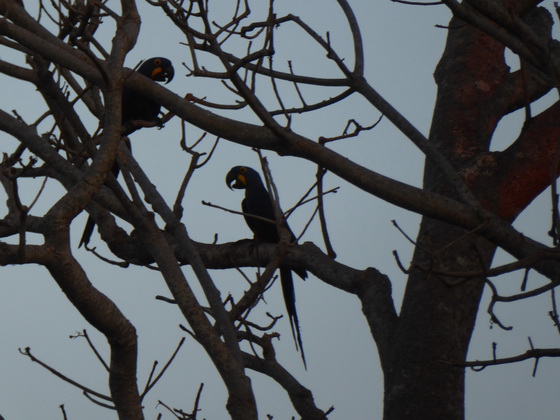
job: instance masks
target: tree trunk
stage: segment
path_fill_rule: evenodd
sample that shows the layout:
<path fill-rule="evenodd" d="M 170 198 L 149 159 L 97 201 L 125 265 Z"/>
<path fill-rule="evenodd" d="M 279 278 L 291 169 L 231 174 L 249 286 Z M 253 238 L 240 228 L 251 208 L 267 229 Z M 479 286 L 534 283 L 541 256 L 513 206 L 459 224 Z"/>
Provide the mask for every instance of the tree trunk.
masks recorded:
<path fill-rule="evenodd" d="M 464 362 L 475 321 L 484 282 L 480 278 L 464 279 L 448 277 L 435 272 L 452 272 L 479 271 L 490 263 L 495 247 L 474 235 L 463 236 L 467 232 L 433 220 L 423 220 L 413 263 L 420 267 L 411 271 L 400 315 L 391 338 L 391 351 L 385 372 L 385 420 L 412 418 L 417 419 L 464 419 L 464 369 L 450 364 Z"/>
<path fill-rule="evenodd" d="M 400 314 L 390 339 L 388 361 L 385 365 L 385 420 L 392 420 L 409 418 L 459 420 L 464 418 L 464 388 L 465 370 L 452 364 L 464 362 L 475 323 L 484 283 L 482 278 L 460 278 L 445 276 L 445 273 L 480 272 L 489 267 L 496 247 L 475 234 L 425 217 L 421 226 Z M 462 175 L 473 160 L 488 152 L 490 140 L 502 113 L 499 103 L 492 102 L 498 88 L 509 72 L 503 58 L 503 46 L 470 26 L 453 19 L 451 23 L 446 48 L 435 75 L 439 87 L 430 135 L 430 139 Z M 428 158 L 426 162 L 424 185 L 425 189 L 458 199 L 451 187 Z M 492 184 L 487 178 L 485 183 L 467 183 L 485 207 L 491 210 L 495 206 L 484 198 L 492 196 Z"/>

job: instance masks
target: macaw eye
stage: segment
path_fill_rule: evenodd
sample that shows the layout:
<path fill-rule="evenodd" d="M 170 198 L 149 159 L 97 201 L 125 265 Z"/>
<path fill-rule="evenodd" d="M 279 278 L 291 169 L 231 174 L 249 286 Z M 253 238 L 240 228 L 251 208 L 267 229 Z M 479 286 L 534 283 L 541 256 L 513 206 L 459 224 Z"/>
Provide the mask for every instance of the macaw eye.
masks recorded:
<path fill-rule="evenodd" d="M 247 168 L 245 167 L 241 167 L 240 170 L 241 173 L 243 173 L 247 171 Z"/>
<path fill-rule="evenodd" d="M 153 62 L 154 65 L 159 66 L 161 63 L 161 59 L 155 59 Z"/>

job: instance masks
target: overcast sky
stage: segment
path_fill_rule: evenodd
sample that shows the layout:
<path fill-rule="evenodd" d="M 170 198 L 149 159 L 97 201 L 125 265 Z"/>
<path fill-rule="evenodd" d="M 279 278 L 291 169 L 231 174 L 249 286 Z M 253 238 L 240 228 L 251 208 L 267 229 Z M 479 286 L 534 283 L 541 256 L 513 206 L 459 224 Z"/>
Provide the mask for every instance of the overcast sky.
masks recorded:
<path fill-rule="evenodd" d="M 116 414 L 87 402 L 78 389 L 64 383 L 18 353 L 18 348 L 30 347 L 35 356 L 96 391 L 107 393 L 107 376 L 83 340 L 68 337 L 86 328 L 104 355 L 108 356 L 105 341 L 71 306 L 43 267 L 3 267 L 0 285 L 0 412 L 7 419 L 62 419 L 58 406 L 64 403 L 69 420 L 112 419 Z M 313 391 L 317 405 L 325 410 L 334 405 L 333 419 L 381 419 L 383 382 L 375 347 L 357 299 L 311 278 L 304 283 L 295 278 L 298 310 L 308 365 L 306 372 L 294 347 L 286 316 L 279 325 L 282 340 L 277 345 L 277 356 L 302 383 Z M 434 26 L 447 24 L 451 15 L 444 6 L 414 7 L 383 1 L 351 0 L 358 17 L 366 47 L 366 76 L 370 83 L 426 136 L 429 129 L 436 91 L 432 74 L 443 49 L 447 31 Z M 391 278 L 397 307 L 402 296 L 406 276 L 397 268 L 391 253 L 395 249 L 406 264 L 414 249 L 390 223 L 394 218 L 412 238 L 417 234 L 419 217 L 366 194 L 329 174 L 326 187 L 341 187 L 339 193 L 326 197 L 327 216 L 338 261 L 358 269 L 374 266 Z M 154 360 L 164 363 L 184 335 L 177 326 L 185 322 L 176 307 L 153 299 L 157 295 L 170 296 L 163 281 L 155 272 L 141 268 L 120 269 L 109 266 L 82 249 L 74 252 L 84 265 L 94 285 L 114 300 L 139 331 L 139 387 L 144 385 Z M 467 374 L 467 419 L 557 419 L 560 407 L 557 389 L 560 370 L 555 359 L 542 359 L 534 379 L 532 361 Z M 259 169 L 255 152 L 222 140 L 209 164 L 197 172 L 184 201 L 186 226 L 194 241 L 211 242 L 217 233 L 220 243 L 253 236 L 240 217 L 201 205 L 202 200 L 238 210 L 243 193 L 228 190 L 223 180 L 230 167 L 243 164 Z M 190 411 L 200 383 L 206 384 L 201 399 L 202 417 L 211 420 L 226 418 L 224 387 L 200 346 L 189 337 L 169 372 L 145 400 L 146 418 L 155 419 L 159 411 L 171 418 L 156 402 Z M 509 333 L 492 326 L 486 313 L 487 295 L 482 303 L 469 359 L 488 359 L 492 356 L 491 343 L 498 342 L 498 356 L 511 356 L 527 351 L 529 335 L 537 347 L 559 347 L 558 335 L 548 317 L 550 295 L 530 301 L 497 307 L 502 322 L 515 328 Z M 142 59 L 161 55 L 173 60 L 177 76 L 167 87 L 178 94 L 192 93 L 213 102 L 233 101 L 217 82 L 186 78 L 182 63 L 191 64 L 180 33 L 157 12 L 140 3 L 144 12 L 141 37 L 125 63 L 132 68 Z M 421 186 L 423 155 L 385 119 L 375 130 L 332 147 L 375 171 L 413 185 Z M 179 150 L 179 122 L 172 120 L 162 130 L 144 129 L 131 135 L 134 155 L 168 201 L 173 201 L 190 159 Z M 320 33 L 330 32 L 334 47 L 352 63 L 348 29 L 334 0 L 280 1 L 275 2 L 278 16 L 291 12 L 310 24 Z M 294 127 L 310 138 L 339 135 L 349 117 L 366 126 L 376 121 L 380 114 L 360 100 L 349 100 L 331 111 L 294 117 Z M 334 67 L 292 26 L 280 28 L 275 65 L 286 70 L 286 60 L 293 59 L 296 70 L 313 76 L 334 75 Z M 266 153 L 285 209 L 292 207 L 314 181 L 315 167 L 305 161 Z M 251 373 L 261 418 L 269 414 L 280 420 L 296 415 L 282 389 L 257 373 Z M 0 96 L 0 105 L 4 111 L 16 110 L 30 122 L 45 111 L 33 88 L 1 77 L 8 94 Z M 544 241 L 549 228 L 550 198 L 545 193 L 515 223 L 524 234 Z M 247 284 L 234 270 L 211 272 L 225 297 L 230 292 L 238 297 Z M 507 146 L 519 130 L 521 117 L 513 114 L 499 128 L 495 150 Z M 51 182 L 32 214 L 40 215 L 61 195 L 60 187 Z M 279 285 L 274 285 L 261 312 L 284 313 Z M 295 233 L 301 231 L 313 209 L 309 207 L 296 212 L 289 222 Z M 522 274 L 516 273 L 500 280 L 501 290 L 513 293 L 519 289 Z M 81 214 L 72 225 L 73 241 L 77 245 L 87 216 Z M 25 182 L 24 198 L 30 202 L 40 187 L 38 181 Z M 318 226 L 313 225 L 302 240 L 321 243 Z M 306 98 L 328 97 L 337 93 L 305 89 Z M 14 143 L 3 135 L 1 152 L 12 152 Z M 95 231 L 92 242 L 105 256 L 109 255 Z M 191 126 L 187 130 L 191 144 L 201 133 Z M 0 59 L 10 60 L 15 56 L 0 46 Z M 109 23 L 103 42 L 109 50 L 111 34 Z M 528 285 L 537 285 L 541 280 L 532 273 Z M 210 150 L 213 138 L 204 142 L 200 150 Z M 495 264 L 508 261 L 508 256 L 499 254 Z M 256 118 L 245 113 L 238 117 L 253 122 Z M 542 102 L 544 106 L 557 98 L 553 95 Z M 192 285 L 197 280 L 184 268 Z M 23 64 L 23 57 L 16 56 L 17 63 Z"/>

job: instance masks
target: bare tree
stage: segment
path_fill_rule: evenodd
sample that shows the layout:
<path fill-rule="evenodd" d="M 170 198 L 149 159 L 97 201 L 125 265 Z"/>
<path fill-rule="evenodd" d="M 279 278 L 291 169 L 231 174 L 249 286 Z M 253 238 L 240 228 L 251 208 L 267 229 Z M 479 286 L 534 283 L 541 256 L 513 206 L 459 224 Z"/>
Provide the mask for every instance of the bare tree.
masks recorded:
<path fill-rule="evenodd" d="M 225 6 L 206 1 L 150 0 L 151 13 L 159 13 L 183 36 L 187 76 L 221 85 L 234 99 L 229 103 L 218 103 L 209 98 L 172 91 L 123 66 L 126 55 L 134 48 L 142 22 L 134 0 L 121 0 L 120 8 L 109 2 L 93 0 L 42 2 L 33 13 L 19 1 L 0 0 L 0 44 L 27 58 L 24 66 L 0 60 L 2 80 L 17 79 L 34 86 L 44 102 L 44 115 L 30 123 L 18 113 L 0 109 L 0 130 L 18 143 L 4 155 L 0 176 L 8 204 L 0 226 L 0 264 L 43 265 L 81 315 L 108 339 L 111 360 L 106 365 L 111 395 L 100 394 L 76 383 L 90 399 L 116 409 L 120 419 L 143 419 L 142 400 L 158 378 L 142 391 L 137 384 L 137 336 L 135 328 L 110 297 L 97 290 L 76 257 L 77 246 L 70 238 L 70 224 L 84 209 L 95 220 L 104 243 L 121 263 L 157 268 L 188 326 L 183 327 L 205 350 L 228 390 L 227 409 L 234 419 L 258 419 L 249 370 L 260 372 L 282 386 L 302 419 L 323 419 L 331 408 L 316 406 L 312 393 L 278 362 L 274 347 L 276 316 L 269 322 L 250 313 L 261 301 L 279 266 L 306 271 L 331 286 L 358 297 L 377 348 L 384 376 L 384 419 L 464 419 L 465 367 L 559 355 L 560 349 L 532 349 L 524 355 L 475 363 L 465 360 L 485 286 L 493 292 L 492 303 L 525 299 L 553 291 L 558 284 L 558 213 L 556 185 L 559 163 L 559 102 L 537 113 L 532 104 L 559 86 L 560 63 L 557 42 L 551 37 L 552 14 L 533 0 L 442 2 L 454 15 L 447 29 L 447 44 L 435 73 L 438 90 L 429 139 L 405 118 L 365 79 L 365 41 L 349 1 L 337 0 L 340 14 L 332 19 L 345 22 L 352 36 L 353 51 L 337 51 L 336 42 L 293 14 L 278 14 L 272 1 L 264 8 L 239 0 Z M 304 159 L 316 168 L 316 179 L 300 203 L 313 203 L 317 217 L 310 221 L 320 226 L 324 243 L 293 244 L 289 235 L 281 235 L 280 244 L 258 244 L 251 241 L 205 244 L 192 241 L 181 204 L 195 172 L 208 161 L 197 143 L 187 147 L 189 127 L 196 127 L 215 139 Z M 356 269 L 338 261 L 331 241 L 323 177 L 330 172 L 372 196 L 423 216 L 410 265 L 403 303 L 398 312 L 393 301 L 390 279 L 376 268 Z M 121 101 L 123 88 L 141 93 L 171 112 L 163 120 L 181 120 L 185 133 L 179 145 L 193 157 L 174 204 L 166 201 L 122 142 Z M 377 118 L 382 115 L 427 157 L 422 189 L 379 174 L 369 167 L 346 158 L 343 147 L 330 147 L 355 137 L 374 136 Z M 350 118 L 345 129 L 328 137 L 311 137 L 298 128 L 300 120 L 346 101 L 359 96 L 372 109 L 369 123 Z M 549 186 L 553 192 L 552 246 L 532 240 L 512 226 L 514 219 Z M 277 66 L 278 57 L 290 57 L 293 48 L 278 36 L 287 27 L 324 53 L 335 75 L 327 77 L 298 72 L 298 63 Z M 66 191 L 40 216 L 20 199 L 19 185 L 26 179 L 58 181 Z M 207 269 L 239 269 L 243 267 L 263 267 L 240 299 L 226 299 Z M 499 295 L 496 286 L 506 273 L 530 269 L 549 279 L 546 285 L 511 296 Z M 504 150 L 491 149 L 498 123 L 507 115 L 523 108 L 527 116 L 522 129 Z M 512 264 L 491 268 L 497 248 L 516 258 Z M 190 264 L 204 296 L 198 296 L 180 266 Z M 505 60 L 506 47 L 520 58 L 521 68 L 511 72 Z M 175 411 L 176 418 L 196 418 L 198 397 L 192 412 Z M 122 172 L 122 184 L 110 174 L 116 160 Z M 408 7 L 429 6 L 429 2 L 403 2 Z M 262 159 L 269 186 L 274 192 L 274 183 Z M 37 233 L 45 240 L 38 244 L 28 236 Z M 101 42 L 108 29 L 112 43 Z M 552 319 L 558 319 L 553 295 Z M 28 348 L 21 352 L 38 362 Z M 492 321 L 501 324 L 490 307 Z"/>

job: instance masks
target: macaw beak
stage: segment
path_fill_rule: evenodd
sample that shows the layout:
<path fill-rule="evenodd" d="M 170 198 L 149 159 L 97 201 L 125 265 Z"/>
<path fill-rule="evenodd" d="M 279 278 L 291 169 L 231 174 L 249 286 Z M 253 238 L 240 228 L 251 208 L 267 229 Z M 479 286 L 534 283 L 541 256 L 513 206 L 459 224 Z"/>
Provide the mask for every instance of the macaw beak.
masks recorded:
<path fill-rule="evenodd" d="M 238 170 L 233 169 L 227 174 L 226 179 L 226 183 L 230 189 L 244 189 L 246 186 L 246 181 L 245 176 L 241 174 Z"/>
<path fill-rule="evenodd" d="M 174 68 L 171 66 L 161 67 L 163 66 L 158 66 L 152 71 L 151 75 L 151 79 L 160 82 L 165 82 L 166 85 L 168 83 L 173 79 L 174 75 Z"/>

